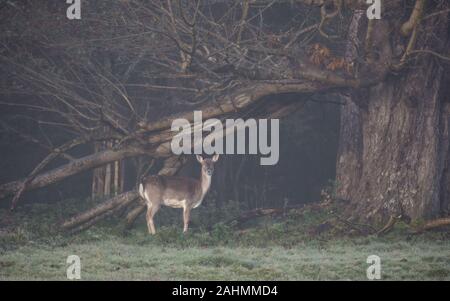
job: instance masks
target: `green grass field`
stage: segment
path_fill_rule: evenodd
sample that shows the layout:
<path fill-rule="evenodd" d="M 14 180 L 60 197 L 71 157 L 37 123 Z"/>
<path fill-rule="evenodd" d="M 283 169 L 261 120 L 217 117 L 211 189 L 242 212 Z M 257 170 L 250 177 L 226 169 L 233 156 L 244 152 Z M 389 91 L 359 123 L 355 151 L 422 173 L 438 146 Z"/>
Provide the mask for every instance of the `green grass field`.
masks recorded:
<path fill-rule="evenodd" d="M 117 218 L 112 218 L 78 235 L 67 235 L 59 232 L 56 225 L 61 216 L 69 215 L 80 209 L 57 206 L 36 205 L 23 207 L 7 224 L 0 227 L 0 280 L 66 280 L 67 256 L 74 254 L 81 258 L 81 280 L 367 280 L 366 271 L 369 265 L 366 261 L 369 255 L 378 255 L 381 260 L 381 280 L 450 280 L 450 240 L 448 232 L 432 233 L 410 236 L 401 225 L 391 233 L 381 238 L 373 236 L 365 237 L 353 235 L 311 234 L 311 226 L 327 218 L 323 213 L 311 212 L 274 219 L 266 218 L 255 221 L 241 229 L 220 223 L 208 228 L 203 222 L 214 217 L 215 212 L 208 208 L 199 209 L 193 217 L 192 231 L 186 236 L 181 233 L 181 212 L 173 209 L 162 210 L 161 216 L 157 217 L 158 232 L 156 236 L 148 236 L 143 220 L 131 231 L 123 233 Z M 2 220 L 7 219 L 7 213 L 4 209 L 0 214 Z"/>

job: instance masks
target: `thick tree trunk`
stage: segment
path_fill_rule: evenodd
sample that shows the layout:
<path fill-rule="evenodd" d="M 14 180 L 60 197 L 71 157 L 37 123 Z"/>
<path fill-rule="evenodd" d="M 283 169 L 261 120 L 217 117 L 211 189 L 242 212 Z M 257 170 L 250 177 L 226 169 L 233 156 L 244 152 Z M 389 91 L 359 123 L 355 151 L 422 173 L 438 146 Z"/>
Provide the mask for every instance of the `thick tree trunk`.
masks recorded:
<path fill-rule="evenodd" d="M 447 89 L 448 92 L 444 95 L 447 97 L 446 103 L 444 103 L 444 107 L 442 110 L 442 115 L 441 122 L 444 124 L 441 126 L 443 137 L 443 146 L 448 148 L 442 153 L 447 154 L 446 158 L 443 158 L 444 167 L 443 172 L 441 183 L 441 191 L 440 195 L 441 203 L 441 215 L 446 216 L 450 215 L 450 93 L 450 76 L 446 76 L 448 77 L 448 81 L 446 81 Z"/>
<path fill-rule="evenodd" d="M 341 197 L 347 199 L 352 198 L 349 192 L 357 190 L 362 169 L 362 123 L 361 108 L 355 103 L 354 99 L 355 95 L 351 95 L 343 96 L 347 104 L 341 108 L 340 133 L 338 154 L 337 161 L 336 177 L 337 183 L 337 194 Z M 363 26 L 367 23 L 364 19 L 365 12 L 361 10 L 354 12 L 350 25 L 348 36 L 348 40 L 346 49 L 345 58 L 348 63 L 355 61 L 358 55 L 358 47 L 361 47 L 358 43 L 362 38 L 364 31 Z"/>
<path fill-rule="evenodd" d="M 430 55 L 421 55 L 398 76 L 392 77 L 360 94 L 341 111 L 341 138 L 337 161 L 337 172 L 338 196 L 352 201 L 351 213 L 356 218 L 366 220 L 385 220 L 392 215 L 404 214 L 415 220 L 436 217 L 442 213 L 442 207 L 444 203 L 448 204 L 448 167 L 444 170 L 449 154 L 449 117 L 448 106 L 444 102 L 446 96 L 444 92 L 444 68 L 442 62 Z M 426 24 L 435 30 L 431 33 L 420 32 L 419 39 L 416 44 L 416 49 L 432 49 L 443 54 L 448 48 L 448 21 L 444 13 L 437 21 L 432 19 L 433 24 Z M 387 39 L 380 37 L 379 41 L 386 41 L 379 50 L 382 57 L 392 57 L 392 53 L 397 45 L 391 45 Z M 376 24 L 376 29 L 380 36 L 387 36 L 391 27 L 387 21 L 381 21 Z"/>

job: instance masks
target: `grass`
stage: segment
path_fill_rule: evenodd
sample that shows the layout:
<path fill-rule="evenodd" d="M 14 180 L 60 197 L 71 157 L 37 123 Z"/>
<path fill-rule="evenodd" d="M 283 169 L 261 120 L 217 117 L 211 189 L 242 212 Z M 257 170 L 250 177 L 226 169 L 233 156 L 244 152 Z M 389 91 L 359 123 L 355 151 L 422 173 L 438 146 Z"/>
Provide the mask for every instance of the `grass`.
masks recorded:
<path fill-rule="evenodd" d="M 81 257 L 81 276 L 83 280 L 366 280 L 367 259 L 368 255 L 378 255 L 381 259 L 381 275 L 383 280 L 450 280 L 450 241 L 447 233 L 431 233 L 409 237 L 401 226 L 385 237 L 361 237 L 349 235 L 337 236 L 332 233 L 311 234 L 311 227 L 327 218 L 324 213 L 312 211 L 299 215 L 294 214 L 278 219 L 265 218 L 254 221 L 241 229 L 222 223 L 212 224 L 216 209 L 206 206 L 193 216 L 193 227 L 188 235 L 181 234 L 181 214 L 179 210 L 169 209 L 162 212 L 160 218 L 156 220 L 158 233 L 150 237 L 142 220 L 135 229 L 126 233 L 121 232 L 121 226 L 116 218 L 112 218 L 78 235 L 70 236 L 58 232 L 54 225 L 60 220 L 89 204 L 79 204 L 75 200 L 66 208 L 61 204 L 54 205 L 36 204 L 22 207 L 6 225 L 0 225 L 0 280 L 66 280 L 67 256 L 74 254 Z M 7 219 L 7 211 L 0 211 L 0 221 Z"/>

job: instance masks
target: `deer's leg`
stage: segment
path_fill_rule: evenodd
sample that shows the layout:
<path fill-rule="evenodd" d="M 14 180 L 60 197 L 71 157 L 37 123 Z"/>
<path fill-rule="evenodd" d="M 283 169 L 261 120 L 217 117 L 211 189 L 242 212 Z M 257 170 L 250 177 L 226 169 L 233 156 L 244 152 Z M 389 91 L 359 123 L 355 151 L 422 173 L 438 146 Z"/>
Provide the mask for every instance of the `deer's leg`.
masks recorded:
<path fill-rule="evenodd" d="M 188 227 L 190 216 L 190 211 L 191 209 L 187 206 L 183 208 L 183 216 L 184 224 L 184 228 L 183 232 L 186 233 L 188 229 Z"/>
<path fill-rule="evenodd" d="M 150 202 L 148 202 L 147 205 L 147 213 L 146 215 L 148 230 L 150 234 L 155 234 L 156 232 L 153 218 L 156 213 L 159 209 L 160 205 L 156 205 Z"/>

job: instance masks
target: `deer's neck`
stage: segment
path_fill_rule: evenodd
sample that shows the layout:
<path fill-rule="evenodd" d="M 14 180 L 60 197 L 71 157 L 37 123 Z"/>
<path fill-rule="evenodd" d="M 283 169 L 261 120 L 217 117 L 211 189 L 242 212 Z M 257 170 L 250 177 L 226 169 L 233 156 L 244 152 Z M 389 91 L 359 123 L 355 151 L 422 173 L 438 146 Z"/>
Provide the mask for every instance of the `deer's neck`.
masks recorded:
<path fill-rule="evenodd" d="M 211 181 L 211 176 L 208 175 L 202 171 L 201 176 L 201 180 L 200 180 L 202 192 L 202 197 L 207 193 L 210 187 Z"/>

